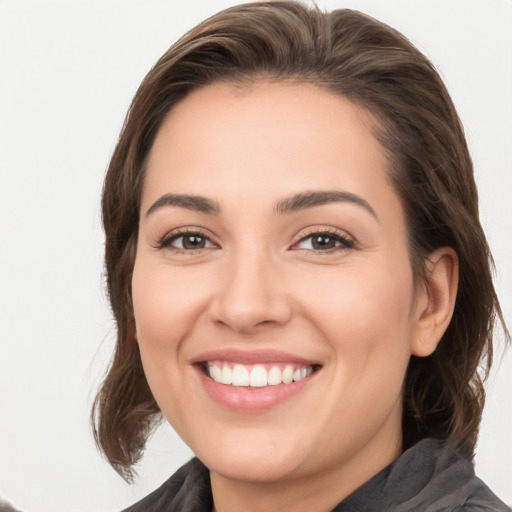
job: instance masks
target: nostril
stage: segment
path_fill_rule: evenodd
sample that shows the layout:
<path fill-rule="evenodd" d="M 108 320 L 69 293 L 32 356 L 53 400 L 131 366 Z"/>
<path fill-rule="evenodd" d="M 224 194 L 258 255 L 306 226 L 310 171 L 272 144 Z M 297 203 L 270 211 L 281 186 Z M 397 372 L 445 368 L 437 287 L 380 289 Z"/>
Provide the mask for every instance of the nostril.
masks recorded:
<path fill-rule="evenodd" d="M 292 311 L 288 304 L 280 303 L 281 299 L 276 298 L 272 300 L 250 301 L 235 301 L 233 297 L 223 297 L 216 301 L 211 307 L 209 313 L 209 317 L 211 321 L 220 326 L 226 327 L 240 334 L 247 334 L 262 328 L 268 327 L 285 325 L 290 319 L 292 315 Z"/>

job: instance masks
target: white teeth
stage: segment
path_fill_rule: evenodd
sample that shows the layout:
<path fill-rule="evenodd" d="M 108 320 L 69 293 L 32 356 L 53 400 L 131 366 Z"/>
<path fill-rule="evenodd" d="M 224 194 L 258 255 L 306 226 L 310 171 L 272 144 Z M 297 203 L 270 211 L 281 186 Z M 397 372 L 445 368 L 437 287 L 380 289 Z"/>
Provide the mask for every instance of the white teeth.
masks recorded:
<path fill-rule="evenodd" d="M 222 369 L 221 378 L 221 383 L 226 384 L 231 384 L 232 382 L 232 372 L 229 366 L 225 365 Z"/>
<path fill-rule="evenodd" d="M 273 367 L 269 370 L 267 378 L 269 386 L 270 385 L 277 385 L 282 383 L 282 373 L 279 367 Z"/>
<path fill-rule="evenodd" d="M 294 370 L 293 372 L 293 367 L 289 366 L 287 366 L 284 370 L 282 374 L 282 382 L 286 384 L 293 382 L 293 376 Z"/>
<path fill-rule="evenodd" d="M 235 386 L 249 386 L 249 372 L 243 365 L 239 365 L 239 364 L 234 366 L 232 374 L 232 384 Z"/>
<path fill-rule="evenodd" d="M 283 368 L 277 366 L 273 366 L 268 370 L 261 364 L 247 367 L 241 364 L 236 364 L 232 367 L 229 363 L 220 362 L 208 363 L 208 370 L 209 376 L 215 381 L 227 385 L 231 385 L 239 387 L 252 387 L 256 388 L 270 385 L 289 384 L 295 381 L 299 381 L 312 374 L 313 370 L 313 366 L 298 367 L 291 365 L 287 365 Z"/>
<path fill-rule="evenodd" d="M 250 373 L 250 379 L 249 379 L 251 387 L 262 387 L 267 386 L 268 381 L 267 372 L 264 367 L 260 365 L 255 365 Z"/>
<path fill-rule="evenodd" d="M 209 369 L 211 378 L 217 382 L 222 382 L 222 371 L 218 365 L 213 365 L 209 367 Z"/>

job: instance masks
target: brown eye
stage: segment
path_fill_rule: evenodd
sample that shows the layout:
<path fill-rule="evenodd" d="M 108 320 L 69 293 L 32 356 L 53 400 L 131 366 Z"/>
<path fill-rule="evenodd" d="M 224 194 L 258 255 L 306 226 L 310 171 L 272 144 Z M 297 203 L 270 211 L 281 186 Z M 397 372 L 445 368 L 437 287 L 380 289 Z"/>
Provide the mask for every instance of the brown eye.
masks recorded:
<path fill-rule="evenodd" d="M 320 252 L 326 252 L 338 250 L 349 249 L 354 247 L 354 242 L 342 234 L 326 232 L 325 233 L 319 232 L 318 233 L 314 233 L 303 238 L 293 247 L 296 249 L 302 249 Z"/>
<path fill-rule="evenodd" d="M 198 232 L 191 232 L 189 233 L 184 233 L 171 235 L 166 237 L 158 243 L 156 247 L 160 249 L 168 248 L 169 249 L 174 249 L 178 251 L 192 251 L 211 248 L 215 247 L 215 244 L 206 236 Z"/>
<path fill-rule="evenodd" d="M 195 234 L 180 236 L 177 240 L 182 239 L 181 246 L 182 244 L 182 248 L 187 250 L 200 249 L 206 247 L 206 238 L 202 236 Z"/>
<path fill-rule="evenodd" d="M 321 250 L 332 249 L 336 247 L 336 240 L 330 236 L 322 235 L 315 235 L 311 237 L 311 244 L 313 249 L 317 250 Z"/>

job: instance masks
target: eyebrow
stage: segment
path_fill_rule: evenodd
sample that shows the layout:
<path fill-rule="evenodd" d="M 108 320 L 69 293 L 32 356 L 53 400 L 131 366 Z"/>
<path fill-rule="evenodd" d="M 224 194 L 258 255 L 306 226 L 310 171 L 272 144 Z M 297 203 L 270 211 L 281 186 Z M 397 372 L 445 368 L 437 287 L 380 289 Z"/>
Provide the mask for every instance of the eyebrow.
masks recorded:
<path fill-rule="evenodd" d="M 277 204 L 275 209 L 278 214 L 284 214 L 291 213 L 305 209 L 337 202 L 349 203 L 357 205 L 365 209 L 377 219 L 379 219 L 375 211 L 367 201 L 353 193 L 342 191 L 307 191 L 292 196 L 281 201 Z"/>
<path fill-rule="evenodd" d="M 148 216 L 161 208 L 167 206 L 175 206 L 212 215 L 219 215 L 221 210 L 218 203 L 203 196 L 175 194 L 165 194 L 152 204 L 150 208 L 146 211 L 146 216 Z"/>
<path fill-rule="evenodd" d="M 276 204 L 275 209 L 277 214 L 283 215 L 310 208 L 337 202 L 354 204 L 363 208 L 378 219 L 376 212 L 367 201 L 353 193 L 342 191 L 306 191 L 294 195 L 288 198 L 283 199 Z M 203 196 L 193 195 L 173 194 L 169 193 L 164 195 L 154 202 L 146 213 L 146 217 L 165 206 L 176 206 L 211 215 L 220 215 L 221 211 L 219 203 Z"/>

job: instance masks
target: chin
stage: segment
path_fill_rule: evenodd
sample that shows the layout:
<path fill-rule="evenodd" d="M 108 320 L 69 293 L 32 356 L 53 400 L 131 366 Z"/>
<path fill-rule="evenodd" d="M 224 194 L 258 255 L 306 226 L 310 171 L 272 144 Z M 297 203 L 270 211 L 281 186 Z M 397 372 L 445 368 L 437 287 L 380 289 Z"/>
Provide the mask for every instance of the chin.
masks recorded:
<path fill-rule="evenodd" d="M 283 481 L 292 477 L 297 471 L 297 464 L 293 461 L 282 460 L 282 456 L 277 460 L 266 457 L 254 457 L 251 459 L 234 454 L 233 457 L 227 457 L 222 460 L 213 461 L 210 465 L 208 460 L 201 459 L 204 464 L 213 472 L 227 479 L 236 481 L 258 483 L 266 483 Z"/>
<path fill-rule="evenodd" d="M 267 482 L 285 480 L 303 467 L 303 458 L 299 447 L 286 446 L 285 443 L 260 439 L 256 439 L 255 436 L 248 436 L 242 443 L 228 439 L 223 443 L 219 438 L 218 442 L 210 441 L 209 447 L 200 448 L 195 452 L 198 457 L 210 470 L 228 479 L 249 482 Z M 211 449 L 214 443 L 216 448 Z"/>

